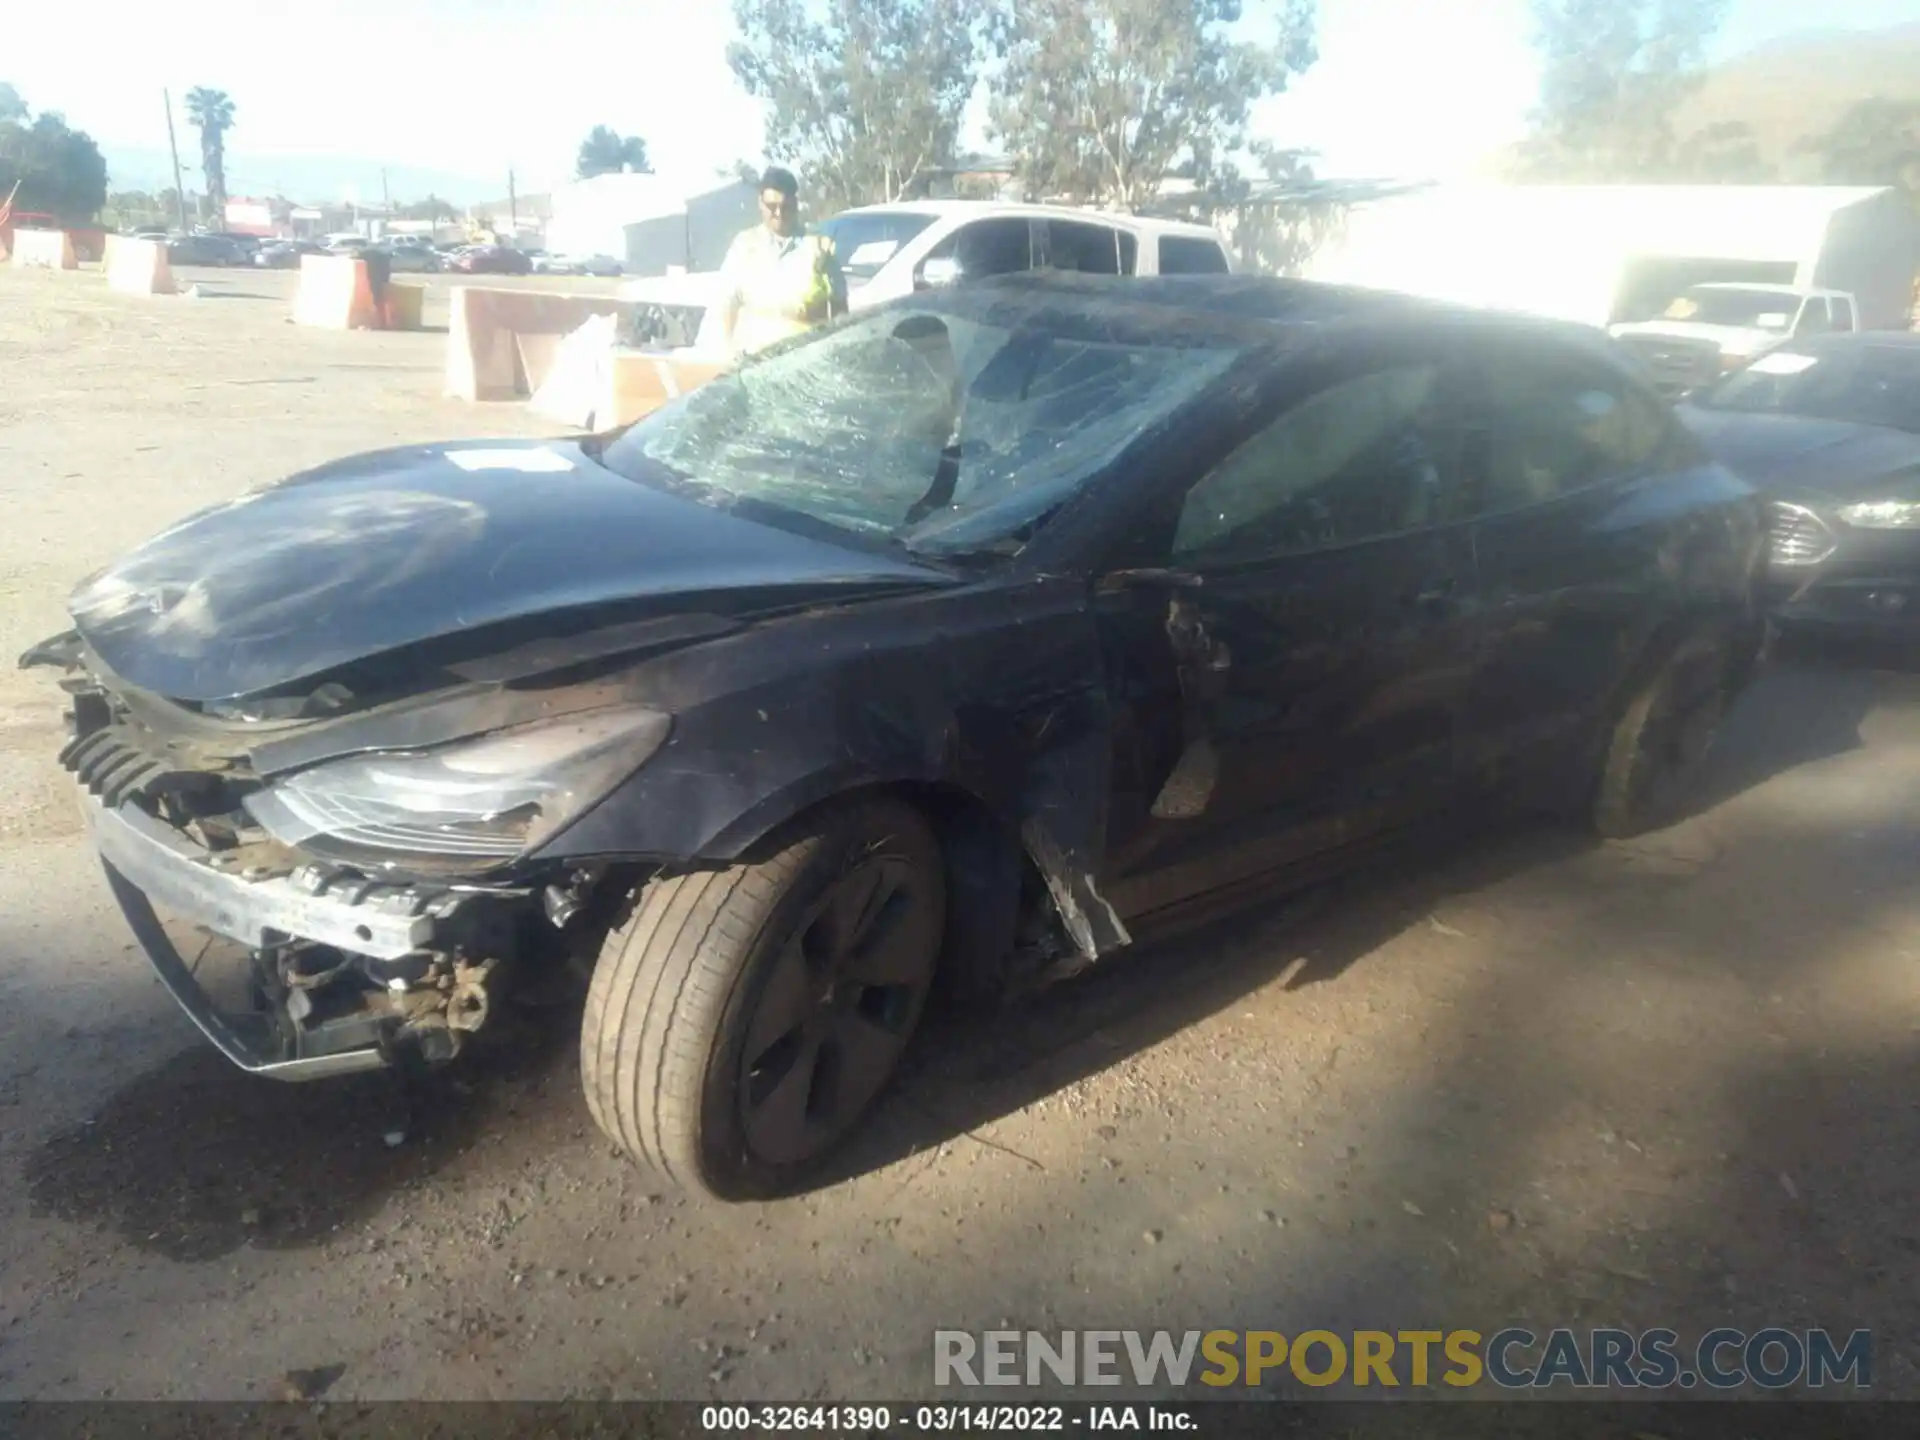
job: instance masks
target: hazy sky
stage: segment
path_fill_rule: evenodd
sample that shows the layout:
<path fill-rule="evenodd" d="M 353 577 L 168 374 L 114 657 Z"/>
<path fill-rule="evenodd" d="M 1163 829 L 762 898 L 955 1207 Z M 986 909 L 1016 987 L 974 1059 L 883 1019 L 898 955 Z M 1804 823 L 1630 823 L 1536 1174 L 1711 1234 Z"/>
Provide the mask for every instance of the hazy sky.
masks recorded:
<path fill-rule="evenodd" d="M 661 173 L 700 182 L 736 158 L 759 158 L 760 113 L 734 84 L 723 54 L 733 29 L 725 0 L 302 0 L 286 5 L 175 5 L 143 0 L 84 0 L 66 5 L 33 4 L 9 22 L 0 71 L 37 108 L 59 109 L 108 147 L 165 147 L 161 87 L 179 97 L 196 83 L 226 89 L 236 101 L 239 125 L 229 140 L 231 190 L 270 189 L 275 177 L 248 161 L 251 154 L 352 156 L 487 178 L 514 169 L 524 192 L 566 179 L 580 138 L 596 123 L 644 136 Z M 1259 112 L 1262 130 L 1283 142 L 1321 150 L 1323 174 L 1458 175 L 1515 136 L 1536 90 L 1527 0 L 1320 0 L 1319 64 Z M 1870 28 L 1914 19 L 1917 0 L 1736 0 L 1715 50 L 1730 54 L 1796 30 Z"/>

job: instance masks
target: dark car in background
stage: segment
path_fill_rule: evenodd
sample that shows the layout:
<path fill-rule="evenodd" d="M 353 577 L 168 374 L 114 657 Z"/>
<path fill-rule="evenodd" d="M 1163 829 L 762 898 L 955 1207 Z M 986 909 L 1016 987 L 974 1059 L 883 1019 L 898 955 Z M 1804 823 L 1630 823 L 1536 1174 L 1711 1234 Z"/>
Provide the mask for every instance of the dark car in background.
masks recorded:
<path fill-rule="evenodd" d="M 326 246 L 316 241 L 301 239 L 290 239 L 269 242 L 261 246 L 252 256 L 252 263 L 258 268 L 282 269 L 299 268 L 302 258 L 309 255 L 325 255 L 331 253 Z"/>
<path fill-rule="evenodd" d="M 427 240 L 418 236 L 389 236 L 380 242 L 378 248 L 388 256 L 390 269 L 395 273 L 437 273 L 445 268 L 442 257 Z"/>
<path fill-rule="evenodd" d="M 474 274 L 498 274 L 520 276 L 532 273 L 534 260 L 526 253 L 508 246 L 492 245 L 477 245 L 448 256 L 445 262 L 446 269 L 455 273 Z"/>
<path fill-rule="evenodd" d="M 21 658 L 59 671 L 72 708 L 63 762 L 75 776 L 113 891 L 160 976 L 211 1041 L 245 1068 L 292 1080 L 458 1053 L 514 989 L 589 969 L 580 1058 L 591 1113 L 618 1145 L 681 1185 L 733 1199 L 801 1185 L 882 1091 L 934 994 L 990 998 L 1106 961 L 1132 943 L 1352 862 L 1408 828 L 1506 796 L 1566 805 L 1612 836 L 1662 823 L 1759 652 L 1763 513 L 1751 490 L 1701 450 L 1609 341 L 1580 328 L 1276 279 L 1021 276 L 892 301 L 763 352 L 613 437 L 412 446 L 339 461 L 187 519 L 80 585 L 70 628 Z M 217 1009 L 154 907 L 240 942 L 254 1010 Z"/>
<path fill-rule="evenodd" d="M 211 234 L 171 235 L 167 240 L 167 257 L 170 265 L 215 267 L 248 264 L 248 257 L 243 247 L 222 236 Z"/>
<path fill-rule="evenodd" d="M 1794 341 L 1684 402 L 1678 410 L 1684 423 L 1715 455 L 1766 494 L 1771 504 L 1770 593 L 1778 620 L 1787 627 L 1867 634 L 1920 635 L 1920 333 L 1867 332 Z"/>

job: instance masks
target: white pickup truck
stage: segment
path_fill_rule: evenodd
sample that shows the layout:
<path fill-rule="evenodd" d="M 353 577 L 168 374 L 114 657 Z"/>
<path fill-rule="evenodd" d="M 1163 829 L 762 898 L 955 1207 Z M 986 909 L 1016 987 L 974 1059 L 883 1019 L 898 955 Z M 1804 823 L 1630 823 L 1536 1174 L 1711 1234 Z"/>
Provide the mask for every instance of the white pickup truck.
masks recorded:
<path fill-rule="evenodd" d="M 1692 286 L 1673 301 L 1659 319 L 1611 325 L 1609 332 L 1628 346 L 1647 365 L 1662 390 L 1675 395 L 1717 380 L 1723 373 L 1740 368 L 1784 342 L 1812 335 L 1861 330 L 1856 298 L 1846 292 L 1757 283 L 1703 283 Z"/>
<path fill-rule="evenodd" d="M 941 200 L 872 206 L 842 212 L 815 227 L 831 238 L 848 283 L 850 309 L 858 310 L 919 291 L 1025 271 L 1059 270 L 1126 276 L 1231 273 L 1235 266 L 1219 233 L 1199 224 L 1057 206 L 985 201 Z M 622 287 L 620 297 L 671 312 L 679 344 L 706 355 L 720 350 L 717 306 L 726 283 L 713 271 L 637 279 Z"/>

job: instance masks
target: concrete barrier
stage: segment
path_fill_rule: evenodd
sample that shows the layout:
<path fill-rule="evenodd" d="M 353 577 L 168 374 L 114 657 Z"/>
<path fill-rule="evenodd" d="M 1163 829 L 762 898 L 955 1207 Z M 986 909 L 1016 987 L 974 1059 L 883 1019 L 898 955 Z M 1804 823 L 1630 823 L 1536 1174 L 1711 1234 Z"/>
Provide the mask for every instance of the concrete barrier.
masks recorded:
<path fill-rule="evenodd" d="M 303 256 L 293 312 L 294 323 L 330 329 L 370 329 L 379 327 L 379 311 L 373 298 L 366 262 L 353 256 Z"/>
<path fill-rule="evenodd" d="M 422 285 L 389 283 L 378 305 L 380 328 L 397 331 L 416 331 L 421 330 L 425 289 Z"/>
<path fill-rule="evenodd" d="M 597 433 L 622 428 L 716 376 L 725 366 L 714 358 L 691 350 L 645 351 L 618 348 L 612 341 L 610 317 L 603 331 L 595 320 L 561 340 L 554 367 L 528 403 L 533 412 L 568 425 Z"/>
<path fill-rule="evenodd" d="M 561 339 L 595 316 L 615 316 L 622 329 L 630 319 L 635 305 L 610 296 L 530 290 L 514 290 L 462 285 L 450 290 L 450 316 L 444 393 L 471 401 L 494 401 L 528 397 L 541 388 L 553 367 Z"/>
<path fill-rule="evenodd" d="M 724 363 L 708 355 L 690 351 L 652 352 L 616 350 L 612 359 L 610 387 L 604 404 L 595 414 L 596 425 L 603 429 L 627 425 L 718 375 L 725 367 Z"/>
<path fill-rule="evenodd" d="M 170 269 L 165 242 L 109 235 L 105 248 L 106 271 L 109 289 L 116 292 L 140 295 L 173 295 L 177 288 Z"/>
<path fill-rule="evenodd" d="M 78 269 L 78 261 L 70 236 L 64 230 L 45 230 L 21 228 L 13 232 L 11 262 L 14 266 L 66 270 Z"/>

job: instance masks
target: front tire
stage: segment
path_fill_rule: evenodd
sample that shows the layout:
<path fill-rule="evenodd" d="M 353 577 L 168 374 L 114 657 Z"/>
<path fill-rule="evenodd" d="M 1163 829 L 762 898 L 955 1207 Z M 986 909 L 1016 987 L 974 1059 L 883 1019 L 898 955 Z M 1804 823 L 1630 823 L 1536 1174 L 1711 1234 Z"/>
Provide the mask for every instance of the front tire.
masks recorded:
<path fill-rule="evenodd" d="M 1684 640 L 1630 696 L 1609 736 L 1593 798 L 1592 826 L 1603 839 L 1627 839 L 1670 825 L 1682 817 L 1702 762 L 1713 743 L 1738 681 L 1734 657 L 1724 636 L 1703 633 Z"/>
<path fill-rule="evenodd" d="M 594 970 L 582 1028 L 582 1076 L 589 1107 L 599 1126 L 635 1160 L 683 1187 L 725 1200 L 759 1199 L 796 1189 L 851 1131 L 889 1080 L 926 1004 L 944 931 L 946 898 L 940 845 L 917 810 L 889 798 L 832 804 L 788 831 L 757 858 L 724 869 L 668 875 L 645 884 L 625 922 L 609 936 Z"/>

